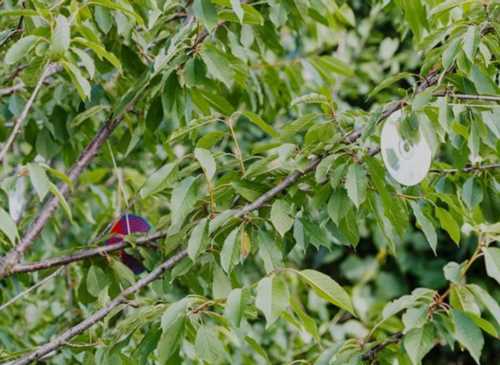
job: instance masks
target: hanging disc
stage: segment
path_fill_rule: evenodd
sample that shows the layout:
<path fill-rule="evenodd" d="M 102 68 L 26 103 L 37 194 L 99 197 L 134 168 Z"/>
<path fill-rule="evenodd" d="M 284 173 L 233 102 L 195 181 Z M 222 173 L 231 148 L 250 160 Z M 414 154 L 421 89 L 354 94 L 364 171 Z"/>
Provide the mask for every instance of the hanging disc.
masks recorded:
<path fill-rule="evenodd" d="M 432 150 L 423 135 L 419 131 L 417 141 L 410 141 L 401 136 L 400 131 L 400 126 L 402 114 L 400 110 L 390 116 L 385 122 L 381 134 L 381 151 L 384 163 L 391 176 L 401 184 L 409 186 L 416 185 L 425 178 L 430 168 L 432 156 Z"/>

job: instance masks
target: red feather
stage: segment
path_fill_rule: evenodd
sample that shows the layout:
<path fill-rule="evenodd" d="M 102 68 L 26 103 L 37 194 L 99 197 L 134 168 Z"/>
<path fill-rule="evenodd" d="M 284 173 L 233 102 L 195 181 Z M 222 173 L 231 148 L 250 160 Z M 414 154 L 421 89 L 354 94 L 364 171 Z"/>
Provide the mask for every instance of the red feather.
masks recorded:
<path fill-rule="evenodd" d="M 106 241 L 106 244 L 114 244 L 123 241 L 123 237 L 131 233 L 145 233 L 150 230 L 150 226 L 146 219 L 139 216 L 130 214 L 126 214 L 121 217 L 113 226 L 110 231 L 114 234 Z M 128 254 L 124 250 L 120 250 L 120 255 L 122 262 L 132 270 L 135 274 L 139 274 L 145 270 L 145 269 L 140 260 L 133 256 Z"/>

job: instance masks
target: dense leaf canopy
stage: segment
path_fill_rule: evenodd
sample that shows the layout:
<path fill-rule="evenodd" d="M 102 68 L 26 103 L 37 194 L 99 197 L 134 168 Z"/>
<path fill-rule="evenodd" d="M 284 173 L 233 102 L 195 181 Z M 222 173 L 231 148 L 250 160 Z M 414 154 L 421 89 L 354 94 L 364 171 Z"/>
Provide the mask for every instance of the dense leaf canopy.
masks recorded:
<path fill-rule="evenodd" d="M 498 362 L 500 325 L 500 158 L 500 3 L 496 0 L 255 0 L 84 0 L 3 0 L 0 6 L 0 223 L 0 361 L 20 365 L 38 361 L 53 364 L 393 364 L 492 364 Z M 388 118 L 397 123 L 401 137 L 412 142 L 424 141 L 432 155 L 429 172 L 420 162 L 404 166 L 427 175 L 420 183 L 409 187 L 398 183 L 392 167 L 406 162 L 395 157 L 386 164 L 381 157 L 381 130 Z M 111 224 L 125 214 L 141 215 L 151 223 L 152 230 L 109 243 Z M 125 252 L 141 260 L 146 270 L 137 275 L 127 265 Z"/>

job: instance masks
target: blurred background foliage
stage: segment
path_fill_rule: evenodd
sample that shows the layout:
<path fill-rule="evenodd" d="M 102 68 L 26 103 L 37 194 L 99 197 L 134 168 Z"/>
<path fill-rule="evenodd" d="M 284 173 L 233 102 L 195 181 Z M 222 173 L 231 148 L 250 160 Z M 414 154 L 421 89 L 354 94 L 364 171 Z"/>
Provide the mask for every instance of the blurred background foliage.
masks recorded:
<path fill-rule="evenodd" d="M 398 0 L 390 1 L 268 0 L 243 2 L 224 0 L 167 1 L 163 0 L 2 1 L 0 13 L 0 141 L 7 140 L 17 119 L 23 118 L 22 128 L 0 167 L 1 253 L 8 253 L 40 212 L 41 203 L 68 181 L 67 172 L 102 125 L 115 116 L 123 119 L 79 178 L 23 259 L 35 262 L 97 245 L 109 223 L 127 211 L 146 217 L 157 231 L 168 230 L 157 250 L 131 244 L 130 252 L 142 256 L 149 271 L 178 248 L 189 248 L 189 257 L 132 298 L 126 307 L 80 335 L 41 362 L 53 364 L 193 364 L 198 363 L 265 364 L 447 364 L 496 363 L 500 325 L 500 251 L 498 245 L 500 206 L 498 162 L 500 127 L 499 101 L 500 4 L 493 0 Z M 0 311 L 0 360 L 15 359 L 92 314 L 136 279 L 109 254 L 65 266 L 53 278 Z M 398 102 L 418 126 L 433 148 L 432 170 L 418 186 L 402 187 L 386 173 L 381 158 L 368 156 L 379 146 L 382 111 Z M 296 170 L 304 169 L 313 156 L 323 157 L 318 167 L 276 198 L 240 219 L 232 217 L 234 210 L 252 202 Z M 12 275 L 0 281 L 2 304 L 37 283 L 57 269 Z M 354 143 L 343 143 L 345 135 L 358 129 L 364 132 Z M 437 75 L 438 82 L 421 91 L 416 88 Z M 42 86 L 32 106 L 29 100 L 37 84 Z M 307 268 L 328 275 L 308 277 Z"/>

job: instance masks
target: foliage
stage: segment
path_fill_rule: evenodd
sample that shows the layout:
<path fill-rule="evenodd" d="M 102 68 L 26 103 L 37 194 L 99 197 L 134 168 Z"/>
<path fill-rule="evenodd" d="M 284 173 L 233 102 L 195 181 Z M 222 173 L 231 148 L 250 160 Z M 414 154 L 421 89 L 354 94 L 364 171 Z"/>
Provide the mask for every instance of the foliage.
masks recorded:
<path fill-rule="evenodd" d="M 244 1 L 234 0 L 149 0 L 21 1 L 7 0 L 1 3 L 0 130 L 0 251 L 4 258 L 0 286 L 0 361 L 22 359 L 47 342 L 58 351 L 45 351 L 43 361 L 53 364 L 220 364 L 353 364 L 494 363 L 500 348 L 500 280 L 499 107 L 500 4 L 496 1 L 385 0 L 381 1 L 283 0 Z M 378 154 L 382 121 L 401 108 L 404 116 L 403 133 L 421 132 L 433 149 L 432 169 L 423 182 L 410 188 L 393 181 Z M 110 222 L 127 212 L 139 213 L 153 224 L 152 236 L 127 238 L 127 252 L 142 257 L 149 272 L 136 276 L 103 245 Z M 81 256 L 58 264 L 49 259 L 75 253 Z M 55 344 L 54 336 L 70 328 L 62 342 Z"/>

